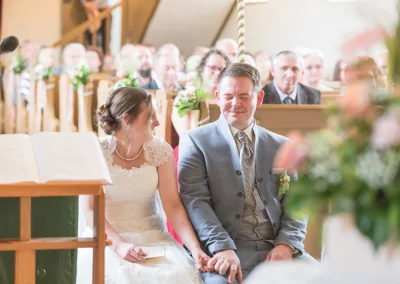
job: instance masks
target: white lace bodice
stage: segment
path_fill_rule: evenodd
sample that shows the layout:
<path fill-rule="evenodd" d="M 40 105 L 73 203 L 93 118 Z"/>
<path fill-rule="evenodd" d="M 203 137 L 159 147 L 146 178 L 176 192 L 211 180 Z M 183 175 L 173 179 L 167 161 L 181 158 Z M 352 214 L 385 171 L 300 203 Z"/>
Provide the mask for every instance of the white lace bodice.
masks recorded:
<path fill-rule="evenodd" d="M 106 218 L 114 229 L 122 235 L 125 233 L 133 233 L 137 234 L 141 232 L 152 231 L 166 232 L 166 227 L 158 192 L 158 167 L 168 160 L 169 157 L 173 155 L 173 151 L 170 145 L 160 139 L 156 138 L 146 143 L 143 148 L 146 162 L 142 166 L 128 170 L 114 164 L 113 153 L 116 148 L 116 141 L 114 136 L 107 136 L 99 139 L 100 144 L 104 154 L 113 181 L 112 185 L 105 186 L 106 202 Z"/>

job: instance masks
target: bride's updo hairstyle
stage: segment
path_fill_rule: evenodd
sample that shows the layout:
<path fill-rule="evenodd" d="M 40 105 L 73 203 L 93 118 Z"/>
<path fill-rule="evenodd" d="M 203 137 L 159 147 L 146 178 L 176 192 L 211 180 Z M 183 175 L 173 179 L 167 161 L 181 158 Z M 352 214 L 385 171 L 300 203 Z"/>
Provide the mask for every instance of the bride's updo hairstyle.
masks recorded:
<path fill-rule="evenodd" d="M 127 113 L 129 117 L 128 123 L 130 124 L 134 122 L 145 107 L 149 107 L 152 103 L 152 94 L 143 89 L 130 87 L 123 87 L 115 90 L 109 95 L 104 105 L 100 106 L 97 112 L 98 121 L 99 125 L 107 135 L 111 135 L 118 131 L 121 127 L 121 123 L 125 113 Z"/>

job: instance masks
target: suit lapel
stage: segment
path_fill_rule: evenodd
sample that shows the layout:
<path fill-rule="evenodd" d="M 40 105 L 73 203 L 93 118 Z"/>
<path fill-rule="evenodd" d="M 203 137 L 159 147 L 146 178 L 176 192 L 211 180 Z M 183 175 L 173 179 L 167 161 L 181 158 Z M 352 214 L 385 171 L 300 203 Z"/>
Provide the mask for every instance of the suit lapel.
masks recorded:
<path fill-rule="evenodd" d="M 232 160 L 233 166 L 234 164 L 235 169 L 240 170 L 240 160 L 238 151 L 235 140 L 230 129 L 228 124 L 222 114 L 221 114 L 219 119 L 218 120 L 217 124 L 221 131 L 222 135 L 229 147 L 231 154 Z"/>
<path fill-rule="evenodd" d="M 282 104 L 282 102 L 278 93 L 275 87 L 273 82 L 271 82 L 270 85 L 271 94 L 271 98 L 270 103 L 273 104 Z"/>
<path fill-rule="evenodd" d="M 307 104 L 307 98 L 305 93 L 301 85 L 299 84 L 297 84 L 297 98 L 298 104 Z"/>
<path fill-rule="evenodd" d="M 266 150 L 266 143 L 268 142 L 262 139 L 259 130 L 259 126 L 255 125 L 253 128 L 255 140 L 255 154 L 256 176 L 256 181 L 258 185 L 259 194 L 263 200 L 267 200 L 268 196 L 266 192 L 268 190 L 268 186 L 270 179 L 270 172 L 269 172 L 272 167 L 272 158 L 270 154 Z"/>

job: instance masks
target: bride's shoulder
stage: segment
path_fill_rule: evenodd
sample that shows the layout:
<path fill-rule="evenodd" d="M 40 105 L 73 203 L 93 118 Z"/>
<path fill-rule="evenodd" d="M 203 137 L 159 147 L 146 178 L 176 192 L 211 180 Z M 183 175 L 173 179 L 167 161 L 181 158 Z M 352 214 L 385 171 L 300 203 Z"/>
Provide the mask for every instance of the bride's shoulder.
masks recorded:
<path fill-rule="evenodd" d="M 166 142 L 160 138 L 154 137 L 153 139 L 148 142 L 145 143 L 143 148 L 145 153 L 144 153 L 146 161 L 151 164 L 158 167 L 159 166 L 166 162 L 173 154 L 173 150 L 171 146 Z"/>
<path fill-rule="evenodd" d="M 115 144 L 115 139 L 113 139 L 113 136 L 109 135 L 107 136 L 106 136 L 98 138 L 99 143 L 101 148 L 105 154 L 112 153 L 115 151 L 116 143 Z"/>

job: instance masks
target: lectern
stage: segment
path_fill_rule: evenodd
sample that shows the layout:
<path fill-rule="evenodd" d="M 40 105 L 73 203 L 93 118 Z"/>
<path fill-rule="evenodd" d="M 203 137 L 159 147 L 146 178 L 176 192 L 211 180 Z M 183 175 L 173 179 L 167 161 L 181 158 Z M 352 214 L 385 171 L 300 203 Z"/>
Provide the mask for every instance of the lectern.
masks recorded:
<path fill-rule="evenodd" d="M 76 262 L 76 248 L 93 248 L 93 283 L 104 283 L 104 250 L 107 243 L 105 233 L 105 200 L 103 185 L 111 183 L 111 178 L 100 147 L 93 133 L 39 133 L 31 136 L 22 134 L 0 135 L 0 201 L 19 199 L 19 218 L 12 210 L 8 214 L 1 208 L 2 218 L 11 218 L 10 221 L 19 222 L 18 234 L 14 238 L 0 239 L 0 253 L 14 251 L 15 255 L 14 260 L 14 283 L 19 284 L 50 283 L 63 283 L 63 264 L 70 275 L 69 280 L 75 281 L 75 268 L 69 267 L 72 261 Z M 77 224 L 70 224 L 71 220 L 66 216 L 69 210 L 77 214 L 79 195 L 95 195 L 94 221 L 93 228 L 94 238 L 77 238 Z M 0 283 L 12 284 L 6 274 L 6 269 L 10 264 L 3 260 L 0 264 Z M 57 235 L 63 227 L 69 228 L 69 237 L 34 237 L 40 234 L 40 230 L 51 236 Z M 53 263 L 47 261 L 48 271 L 39 262 L 45 263 L 46 252 L 57 251 L 62 250 L 71 251 L 66 254 L 48 255 Z M 59 267 L 60 272 L 51 269 L 52 265 Z M 59 221 L 52 219 L 52 215 L 60 217 Z M 70 202 L 62 202 L 63 199 L 70 199 Z M 48 276 L 46 281 L 46 275 L 49 271 L 52 275 Z M 41 253 L 42 259 L 37 257 Z M 31 209 L 36 206 L 36 211 Z"/>

